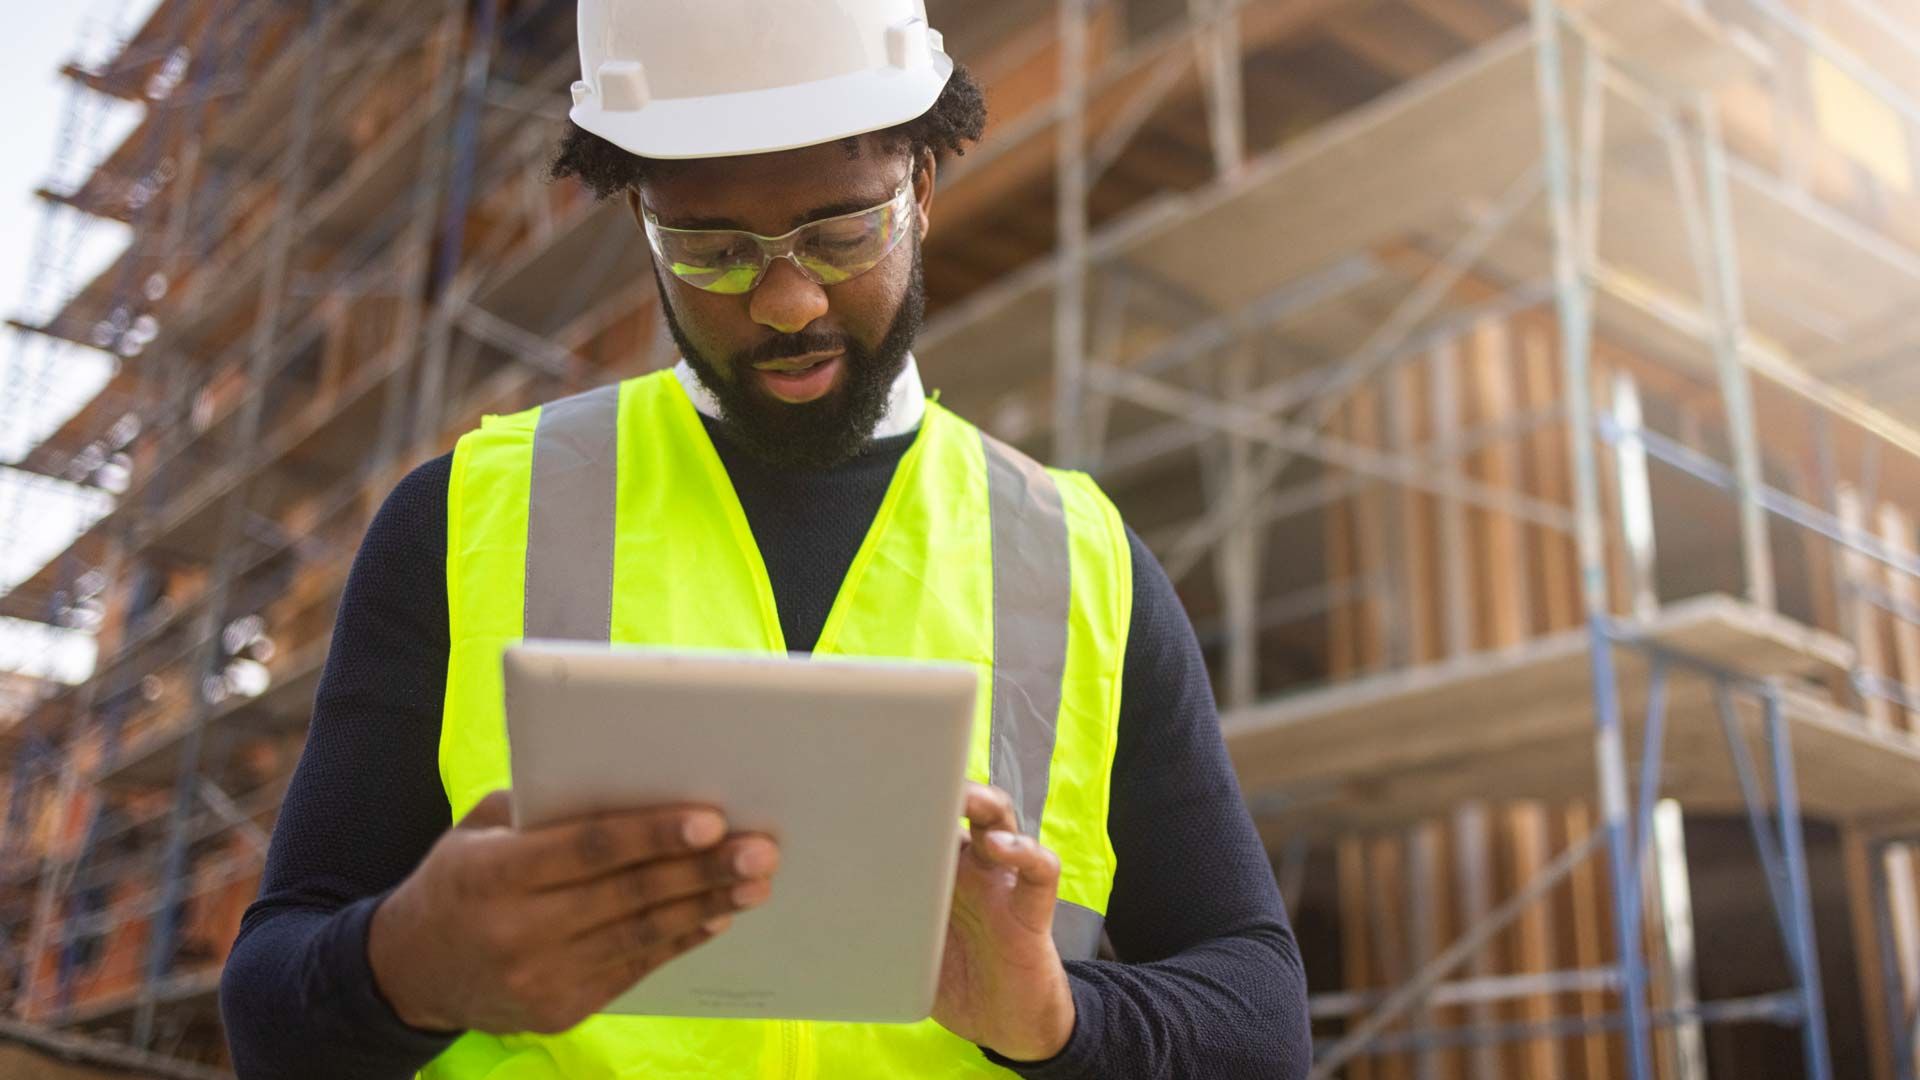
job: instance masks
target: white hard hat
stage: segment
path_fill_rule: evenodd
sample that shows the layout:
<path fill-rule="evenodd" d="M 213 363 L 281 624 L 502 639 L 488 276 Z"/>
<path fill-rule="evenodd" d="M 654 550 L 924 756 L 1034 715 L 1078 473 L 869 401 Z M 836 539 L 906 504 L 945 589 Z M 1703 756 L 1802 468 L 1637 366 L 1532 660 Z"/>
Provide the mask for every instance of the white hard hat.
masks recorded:
<path fill-rule="evenodd" d="M 889 127 L 921 115 L 933 105 L 954 69 L 939 33 L 928 26 L 924 0 L 580 0 L 577 17 L 583 79 L 573 84 L 571 118 L 579 126 L 637 155 L 654 158 L 714 157 L 770 152 L 817 144 Z"/>

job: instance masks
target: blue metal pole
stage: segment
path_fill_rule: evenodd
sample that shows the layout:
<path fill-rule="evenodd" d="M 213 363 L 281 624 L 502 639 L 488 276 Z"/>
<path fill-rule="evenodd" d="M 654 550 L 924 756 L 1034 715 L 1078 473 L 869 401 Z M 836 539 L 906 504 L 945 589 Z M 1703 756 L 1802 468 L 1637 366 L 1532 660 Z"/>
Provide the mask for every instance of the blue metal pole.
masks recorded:
<path fill-rule="evenodd" d="M 1630 841 L 1625 845 L 1631 856 L 1625 883 L 1617 890 L 1631 901 L 1624 910 L 1627 915 L 1625 938 L 1636 942 L 1640 940 L 1642 917 L 1643 873 L 1646 865 L 1652 815 L 1660 780 L 1664 743 L 1667 679 L 1669 663 L 1666 657 L 1655 652 L 1650 671 L 1639 788 Z"/>
<path fill-rule="evenodd" d="M 1660 784 L 1664 751 L 1664 734 L 1667 694 L 1668 658 L 1655 653 L 1650 672 L 1637 807 L 1634 829 L 1636 884 L 1645 861 L 1648 839 L 1652 830 L 1651 820 Z"/>
<path fill-rule="evenodd" d="M 1770 689 L 1765 694 L 1766 722 L 1774 778 L 1778 823 L 1788 879 L 1788 894 L 1793 906 L 1791 949 L 1803 1011 L 1802 1041 L 1808 1080 L 1830 1080 L 1831 1071 L 1803 836 L 1789 734 L 1777 691 Z"/>
<path fill-rule="evenodd" d="M 1603 826 L 1606 835 L 1614 926 L 1626 1023 L 1624 1033 L 1628 1048 L 1629 1076 L 1634 1080 L 1652 1080 L 1646 965 L 1640 944 L 1641 903 L 1635 846 L 1627 835 L 1627 781 L 1615 668 L 1611 643 L 1598 616 L 1590 616 L 1590 663 L 1596 703 L 1596 741 Z"/>
<path fill-rule="evenodd" d="M 1738 726 L 1731 699 L 1731 692 L 1725 680 L 1718 680 L 1715 689 L 1715 701 L 1740 789 L 1752 836 L 1761 861 L 1777 926 L 1784 944 L 1790 952 L 1795 947 L 1791 922 L 1788 871 L 1766 820 L 1766 799 L 1759 786 L 1759 777 Z"/>

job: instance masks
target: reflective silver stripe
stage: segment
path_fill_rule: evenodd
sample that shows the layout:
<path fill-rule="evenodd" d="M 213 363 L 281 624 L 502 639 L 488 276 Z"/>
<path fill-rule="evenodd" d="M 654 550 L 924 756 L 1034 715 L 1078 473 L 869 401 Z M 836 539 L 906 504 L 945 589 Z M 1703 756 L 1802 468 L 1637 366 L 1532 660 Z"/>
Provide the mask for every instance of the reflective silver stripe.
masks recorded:
<path fill-rule="evenodd" d="M 610 640 L 617 481 L 619 384 L 615 383 L 546 404 L 541 409 L 534 437 L 525 574 L 524 637 Z"/>
<path fill-rule="evenodd" d="M 1057 900 L 1052 929 L 1052 936 L 1061 960 L 1092 960 L 1097 954 L 1104 927 L 1104 917 L 1088 908 L 1062 900 Z"/>
<path fill-rule="evenodd" d="M 1035 461 L 982 432 L 988 472 L 992 560 L 994 657 L 989 758 L 989 780 L 1012 796 L 1021 832 L 1037 838 L 1048 788 L 1065 667 L 1070 596 L 1070 567 L 1067 529 L 1060 494 L 1051 476 Z"/>

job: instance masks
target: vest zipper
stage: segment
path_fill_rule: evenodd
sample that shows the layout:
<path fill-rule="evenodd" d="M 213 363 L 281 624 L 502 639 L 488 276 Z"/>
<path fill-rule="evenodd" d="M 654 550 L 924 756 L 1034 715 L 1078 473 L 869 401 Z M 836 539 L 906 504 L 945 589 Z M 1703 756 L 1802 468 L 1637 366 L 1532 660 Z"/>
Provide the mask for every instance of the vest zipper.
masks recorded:
<path fill-rule="evenodd" d="M 779 1021 L 781 1028 L 781 1042 L 785 1067 L 781 1070 L 781 1075 L 787 1080 L 798 1080 L 801 1074 L 800 1047 L 800 1035 L 797 1021 Z"/>

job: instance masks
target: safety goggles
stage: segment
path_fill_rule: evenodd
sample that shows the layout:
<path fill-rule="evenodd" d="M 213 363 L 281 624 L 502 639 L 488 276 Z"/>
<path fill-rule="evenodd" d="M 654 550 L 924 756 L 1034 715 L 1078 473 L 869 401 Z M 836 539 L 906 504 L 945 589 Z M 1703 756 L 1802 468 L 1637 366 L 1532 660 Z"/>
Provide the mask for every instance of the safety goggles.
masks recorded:
<path fill-rule="evenodd" d="M 775 258 L 788 258 L 811 282 L 833 286 L 858 276 L 882 261 L 898 244 L 908 230 L 913 191 L 911 171 L 890 199 L 874 207 L 809 222 L 777 238 L 735 229 L 677 229 L 660 225 L 650 208 L 643 208 L 645 231 L 656 260 L 680 280 L 700 290 L 723 294 L 743 294 L 755 288 Z"/>

